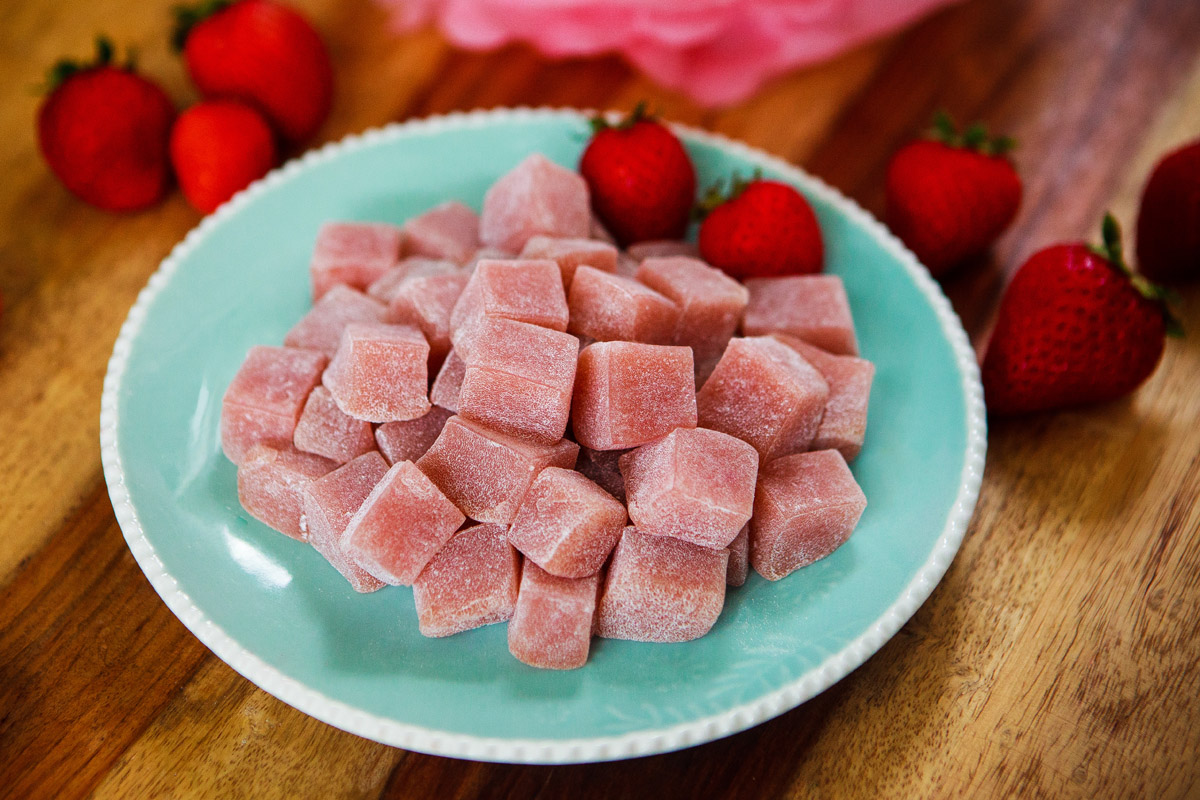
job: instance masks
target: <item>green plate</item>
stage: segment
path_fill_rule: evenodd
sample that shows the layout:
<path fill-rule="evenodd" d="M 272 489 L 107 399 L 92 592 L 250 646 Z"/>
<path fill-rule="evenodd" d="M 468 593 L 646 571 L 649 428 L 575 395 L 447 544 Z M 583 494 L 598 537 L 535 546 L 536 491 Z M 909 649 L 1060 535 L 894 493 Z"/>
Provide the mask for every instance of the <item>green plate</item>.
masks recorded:
<path fill-rule="evenodd" d="M 736 170 L 788 181 L 806 193 L 821 221 L 830 271 L 844 277 L 864 356 L 877 363 L 866 446 L 852 468 L 870 503 L 852 539 L 831 556 L 774 584 L 752 575 L 744 587 L 730 591 L 723 614 L 710 634 L 694 642 L 666 645 L 595 639 L 589 664 L 571 672 L 542 671 L 523 665 L 507 653 L 505 625 L 496 625 L 440 640 L 418 634 L 411 589 L 397 586 L 360 596 L 310 547 L 275 533 L 247 515 L 238 504 L 234 468 L 221 454 L 217 433 L 221 396 L 250 346 L 280 341 L 309 305 L 308 259 L 319 224 L 330 219 L 401 221 L 452 197 L 478 207 L 489 184 L 527 154 L 538 151 L 565 165 L 575 165 L 587 135 L 586 117 L 577 111 L 516 109 L 453 115 L 391 126 L 327 146 L 273 172 L 204 220 L 163 263 L 135 303 L 113 349 L 102 402 L 102 455 L 113 506 L 134 556 L 170 609 L 217 655 L 263 689 L 307 713 L 356 734 L 409 749 L 477 759 L 519 762 L 591 762 L 676 749 L 739 731 L 798 705 L 850 672 L 890 638 L 934 589 L 957 549 L 977 497 L 986 446 L 979 374 L 960 323 L 928 274 L 883 227 L 838 193 L 782 161 L 711 134 L 678 127 L 705 185 Z"/>

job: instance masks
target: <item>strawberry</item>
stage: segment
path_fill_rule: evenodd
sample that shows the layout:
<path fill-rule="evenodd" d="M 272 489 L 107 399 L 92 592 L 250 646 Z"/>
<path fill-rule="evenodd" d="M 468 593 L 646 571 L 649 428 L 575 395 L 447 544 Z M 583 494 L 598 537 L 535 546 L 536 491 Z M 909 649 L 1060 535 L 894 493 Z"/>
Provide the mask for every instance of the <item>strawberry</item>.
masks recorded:
<path fill-rule="evenodd" d="M 1140 271 L 1155 280 L 1169 282 L 1200 278 L 1200 139 L 1165 156 L 1154 169 L 1143 193 L 1137 223 L 1137 252 Z"/>
<path fill-rule="evenodd" d="M 177 23 L 173 42 L 182 52 L 191 78 L 205 97 L 231 97 L 256 106 L 269 120 L 284 139 L 295 144 L 311 137 L 325 120 L 331 107 L 333 75 L 330 61 L 321 38 L 305 18 L 291 8 L 269 0 L 205 0 L 199 6 L 176 9 Z"/>
<path fill-rule="evenodd" d="M 168 133 L 176 112 L 170 100 L 159 86 L 136 73 L 131 58 L 124 65 L 113 65 L 113 45 L 102 36 L 96 41 L 96 59 L 87 65 L 65 60 L 52 67 L 48 83 L 50 91 L 39 108 L 37 123 L 39 145 L 46 162 L 68 190 L 86 202 L 109 211 L 125 211 L 143 208 L 160 200 L 171 183 L 167 151 Z"/>
<path fill-rule="evenodd" d="M 914 141 L 895 153 L 888 166 L 886 178 L 886 221 L 890 228 L 915 254 L 936 278 L 958 264 L 987 250 L 1012 221 L 1021 201 L 1022 182 L 1007 154 L 1013 147 L 1013 141 L 1006 137 L 990 139 L 982 125 L 974 125 L 961 135 L 945 113 L 937 115 L 930 139 Z"/>
<path fill-rule="evenodd" d="M 822 272 L 824 251 L 821 231 L 815 215 L 805 198 L 794 188 L 787 184 L 762 179 L 757 173 L 748 183 L 735 176 L 729 194 L 723 196 L 720 185 L 711 188 L 698 209 L 703 218 L 699 234 L 699 247 L 704 260 L 738 279 Z"/>
<path fill-rule="evenodd" d="M 668 128 L 646 113 L 644 104 L 639 103 L 628 117 L 614 126 L 600 116 L 591 120 L 593 135 L 581 157 L 579 170 L 588 184 L 593 211 L 622 247 L 642 241 L 682 238 L 687 228 L 695 194 L 695 171 L 689 156 L 680 141 Z"/>
<path fill-rule="evenodd" d="M 269 171 L 276 163 L 276 152 L 273 134 L 267 122 L 256 110 L 235 100 L 209 100 L 195 105 L 180 116 L 171 132 L 170 147 L 171 160 L 183 192 L 190 203 L 201 212 L 211 212 L 240 190 Z"/>
<path fill-rule="evenodd" d="M 1119 228 L 1110 214 L 1103 225 L 1104 246 L 1094 249 L 1082 243 L 1056 245 L 1034 254 L 1016 273 L 1001 302 L 996 325 L 982 365 L 982 377 L 989 411 L 1002 414 L 1022 413 L 1114 399 L 1132 391 L 1152 374 L 1164 351 L 1164 333 L 1179 334 L 1178 323 L 1168 314 L 1165 291 L 1130 271 L 1122 256 Z"/>

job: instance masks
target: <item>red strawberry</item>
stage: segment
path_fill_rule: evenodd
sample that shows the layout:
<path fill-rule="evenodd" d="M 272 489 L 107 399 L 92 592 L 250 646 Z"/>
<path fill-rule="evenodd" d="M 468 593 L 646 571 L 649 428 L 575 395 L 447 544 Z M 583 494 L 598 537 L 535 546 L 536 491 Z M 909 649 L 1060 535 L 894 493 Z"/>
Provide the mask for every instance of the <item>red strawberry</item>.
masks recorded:
<path fill-rule="evenodd" d="M 1014 144 L 1007 138 L 990 139 L 982 126 L 976 124 L 961 135 L 945 113 L 935 117 L 934 138 L 910 143 L 896 153 L 889 164 L 886 179 L 886 222 L 936 278 L 969 257 L 983 253 L 1011 223 L 1020 204 L 1023 185 L 1011 161 L 1006 156 Z"/>
<path fill-rule="evenodd" d="M 989 411 L 1005 415 L 1115 399 L 1132 391 L 1152 374 L 1164 351 L 1164 333 L 1178 333 L 1178 325 L 1167 312 L 1164 291 L 1129 270 L 1122 257 L 1119 228 L 1110 215 L 1104 221 L 1104 248 L 1095 250 L 1082 243 L 1057 245 L 1036 253 L 1017 271 L 1000 305 L 998 318 L 981 370 Z"/>
<path fill-rule="evenodd" d="M 177 23 L 173 44 L 183 51 L 187 68 L 198 89 L 207 97 L 223 96 L 243 100 L 262 111 L 285 140 L 296 143 L 310 138 L 326 119 L 332 102 L 332 68 L 322 40 L 305 18 L 291 8 L 269 0 L 206 0 L 196 7 L 176 9 Z"/>
<path fill-rule="evenodd" d="M 132 61 L 120 66 L 112 65 L 112 43 L 101 36 L 96 43 L 97 54 L 94 64 L 60 61 L 51 71 L 49 80 L 50 92 L 39 109 L 37 124 L 40 150 L 52 171 L 72 193 L 91 204 L 110 211 L 135 210 L 151 205 L 164 196 L 170 181 L 167 147 L 168 133 L 176 111 L 161 87 L 135 73 Z"/>
<path fill-rule="evenodd" d="M 237 192 L 268 172 L 275 165 L 276 155 L 273 134 L 265 119 L 253 108 L 234 100 L 212 100 L 199 103 L 186 111 L 180 116 L 171 132 L 170 154 L 181 188 L 191 204 L 203 213 L 211 212 Z"/>
<path fill-rule="evenodd" d="M 1166 156 L 1156 166 L 1143 192 L 1137 223 L 1137 252 L 1140 271 L 1155 280 L 1170 282 L 1200 278 L 1200 139 Z"/>
<path fill-rule="evenodd" d="M 722 197 L 719 185 L 710 190 L 700 209 L 705 215 L 699 233 L 699 247 L 704 260 L 738 279 L 821 272 L 823 268 L 823 242 L 820 228 L 814 213 L 806 200 L 795 188 L 783 183 L 765 180 L 756 175 L 750 182 L 743 182 L 735 176 L 729 197 Z"/>
<path fill-rule="evenodd" d="M 689 156 L 676 136 L 666 127 L 645 113 L 644 104 L 639 104 L 623 122 L 613 126 L 600 116 L 592 120 L 593 135 L 580 160 L 579 170 L 589 187 L 593 210 L 603 224 L 623 247 L 641 241 L 682 238 L 687 228 L 695 194 L 695 171 Z"/>

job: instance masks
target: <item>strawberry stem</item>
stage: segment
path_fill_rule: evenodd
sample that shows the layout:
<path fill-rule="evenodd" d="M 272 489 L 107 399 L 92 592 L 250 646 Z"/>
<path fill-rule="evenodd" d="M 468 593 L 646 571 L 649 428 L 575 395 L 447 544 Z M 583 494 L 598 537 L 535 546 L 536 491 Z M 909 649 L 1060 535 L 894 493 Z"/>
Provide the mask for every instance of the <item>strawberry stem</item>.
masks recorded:
<path fill-rule="evenodd" d="M 188 35 L 195 26 L 232 4 L 233 0 L 201 0 L 203 1 L 191 6 L 176 5 L 172 10 L 175 18 L 175 26 L 172 33 L 171 43 L 174 50 L 180 53 L 184 48 Z"/>
<path fill-rule="evenodd" d="M 978 152 L 986 156 L 1004 156 L 1015 149 L 1016 143 L 1012 137 L 1006 136 L 991 137 L 983 123 L 975 123 L 961 133 L 949 113 L 944 110 L 937 110 L 927 137 L 951 147 Z"/>
<path fill-rule="evenodd" d="M 692 212 L 692 218 L 697 221 L 702 220 L 717 207 L 738 197 L 752 184 L 763 179 L 763 174 L 761 168 L 756 168 L 749 179 L 744 179 L 736 171 L 731 175 L 728 193 L 724 189 L 724 179 L 719 179 L 706 190 Z"/>
<path fill-rule="evenodd" d="M 628 130 L 638 123 L 645 121 L 656 121 L 660 115 L 648 111 L 648 103 L 644 100 L 640 100 L 631 112 L 615 125 L 610 123 L 604 114 L 599 114 L 591 119 L 589 123 L 593 135 L 607 129 Z"/>
<path fill-rule="evenodd" d="M 1102 245 L 1091 247 L 1092 252 L 1106 261 L 1128 279 L 1135 290 L 1143 297 L 1157 304 L 1160 308 L 1164 321 L 1167 335 L 1174 337 L 1182 337 L 1184 333 L 1181 322 L 1170 312 L 1169 303 L 1176 303 L 1180 301 L 1178 294 L 1167 288 L 1154 283 L 1142 275 L 1133 271 L 1124 257 L 1123 248 L 1123 238 L 1119 223 L 1111 212 L 1107 212 L 1102 223 Z"/>
<path fill-rule="evenodd" d="M 114 46 L 111 39 L 103 34 L 96 36 L 95 45 L 95 55 L 92 61 L 77 61 L 70 59 L 62 59 L 55 63 L 48 71 L 45 89 L 46 93 L 52 92 L 75 74 L 91 69 L 108 66 L 112 63 L 115 52 Z M 131 48 L 127 50 L 126 62 L 120 67 L 128 71 L 133 71 L 136 65 L 135 51 Z"/>

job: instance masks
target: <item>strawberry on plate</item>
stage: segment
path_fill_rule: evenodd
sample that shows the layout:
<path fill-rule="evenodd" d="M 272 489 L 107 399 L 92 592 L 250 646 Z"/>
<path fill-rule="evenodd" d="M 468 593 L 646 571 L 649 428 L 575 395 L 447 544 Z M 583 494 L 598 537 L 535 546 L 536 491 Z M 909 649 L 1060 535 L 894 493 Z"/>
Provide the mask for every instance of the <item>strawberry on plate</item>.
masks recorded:
<path fill-rule="evenodd" d="M 199 103 L 181 114 L 171 132 L 170 147 L 171 160 L 184 195 L 193 206 L 204 213 L 211 212 L 237 192 L 268 172 L 276 163 L 276 153 L 273 133 L 264 118 L 254 109 L 236 100 L 211 100 Z"/>
<path fill-rule="evenodd" d="M 748 182 L 735 176 L 728 194 L 723 194 L 719 185 L 709 190 L 699 210 L 704 216 L 699 233 L 699 247 L 704 260 L 740 280 L 758 277 L 819 273 L 823 270 L 824 248 L 820 227 L 813 211 L 805 198 L 793 186 L 756 176 Z"/>
<path fill-rule="evenodd" d="M 272 0 L 205 0 L 195 7 L 176 9 L 177 22 L 173 44 L 182 51 L 190 77 L 205 97 L 231 97 L 258 107 L 285 140 L 295 143 L 311 138 L 327 117 L 332 101 L 333 71 L 321 37 L 301 14 Z"/>
<path fill-rule="evenodd" d="M 90 204 L 111 211 L 126 211 L 148 207 L 162 198 L 171 182 L 166 143 L 176 110 L 164 91 L 156 84 L 137 74 L 131 60 L 122 65 L 113 64 L 113 47 L 105 37 L 97 38 L 95 61 L 86 64 L 62 60 L 50 71 L 49 92 L 38 112 L 37 125 L 39 148 L 51 169 L 69 191 Z"/>
<path fill-rule="evenodd" d="M 644 104 L 639 103 L 631 114 L 614 126 L 600 115 L 592 120 L 593 135 L 581 157 L 579 170 L 588 185 L 593 210 L 603 225 L 622 246 L 646 241 L 682 238 L 686 231 L 695 197 L 695 171 L 689 156 L 678 138 L 664 125 L 646 113 Z"/>
<path fill-rule="evenodd" d="M 1137 243 L 1138 267 L 1146 275 L 1155 280 L 1169 282 L 1193 280 L 1200 276 L 1200 139 L 1165 156 L 1154 169 L 1142 195 L 1137 224 Z"/>
<path fill-rule="evenodd" d="M 981 369 L 988 411 L 1001 414 L 1023 413 L 1115 399 L 1134 390 L 1153 373 L 1164 351 L 1164 336 L 1181 332 L 1166 308 L 1166 292 L 1130 270 L 1123 259 L 1119 227 L 1110 215 L 1104 219 L 1102 249 L 1080 243 L 1056 245 L 1038 252 L 1019 268 L 1001 302 L 997 321 Z"/>
<path fill-rule="evenodd" d="M 990 138 L 984 128 L 977 124 L 961 134 L 947 115 L 938 113 L 929 139 L 915 141 L 900 149 L 889 162 L 886 178 L 886 223 L 936 278 L 965 260 L 986 251 L 1013 220 L 1022 197 L 1022 183 L 1008 155 L 1014 144 L 1008 137 Z"/>

